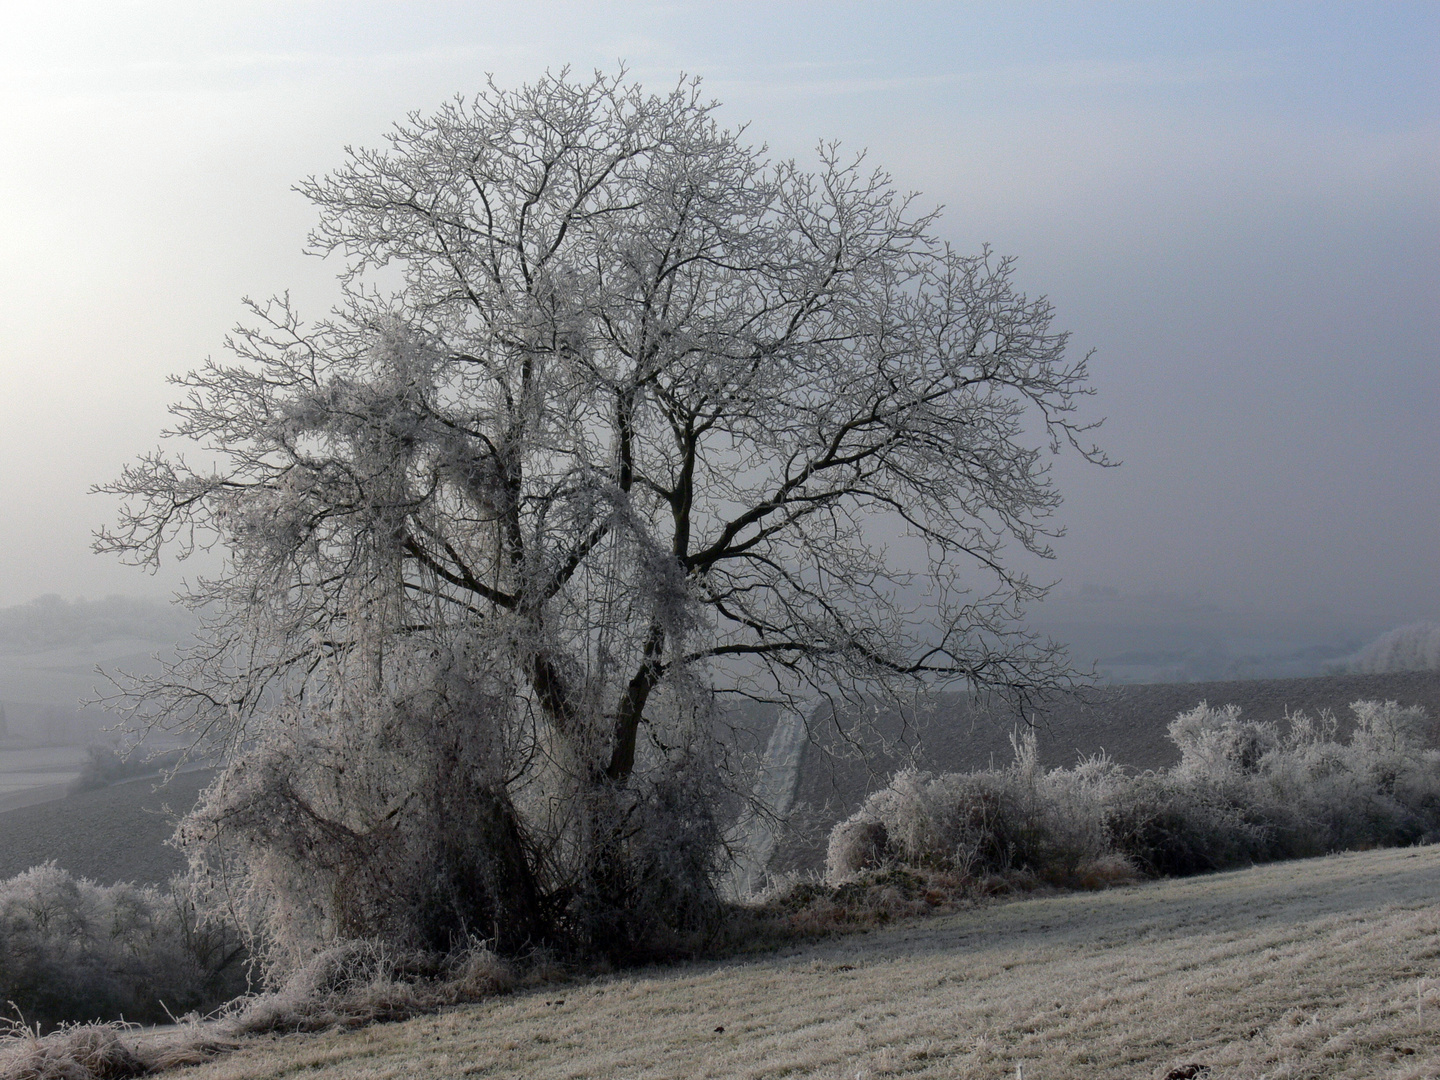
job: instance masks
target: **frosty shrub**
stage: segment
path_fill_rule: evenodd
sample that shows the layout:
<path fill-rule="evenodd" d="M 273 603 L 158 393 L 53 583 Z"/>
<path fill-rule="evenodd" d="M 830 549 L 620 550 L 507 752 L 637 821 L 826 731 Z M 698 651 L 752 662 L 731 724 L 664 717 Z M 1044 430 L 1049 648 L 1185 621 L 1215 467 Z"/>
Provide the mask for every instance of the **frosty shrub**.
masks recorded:
<path fill-rule="evenodd" d="M 1174 770 L 1176 778 L 1192 778 L 1221 784 L 1233 776 L 1252 774 L 1258 770 L 1262 759 L 1279 745 L 1279 734 L 1273 724 L 1242 720 L 1239 706 L 1227 705 L 1215 710 L 1202 702 L 1192 710 L 1179 714 L 1168 726 L 1169 739 L 1181 750 L 1181 760 Z"/>
<path fill-rule="evenodd" d="M 877 869 L 887 862 L 891 854 L 887 829 L 883 822 L 865 813 L 863 809 L 832 828 L 827 847 L 826 876 L 830 882 L 842 883 L 852 880 L 864 872 Z M 903 777 L 897 776 L 891 786 L 898 786 Z"/>
<path fill-rule="evenodd" d="M 43 1034 L 39 1026 L 14 1018 L 0 1022 L 0 1080 L 128 1080 L 202 1063 L 238 1047 L 238 1043 L 218 1037 L 187 1017 L 178 1029 L 162 1039 L 144 1039 L 138 1025 L 122 1022 L 67 1023 Z"/>
<path fill-rule="evenodd" d="M 1293 846 L 1306 854 L 1341 849 L 1432 841 L 1440 831 L 1440 753 L 1426 747 L 1429 719 L 1421 707 L 1402 708 L 1394 702 L 1360 701 L 1350 706 L 1356 722 L 1348 744 L 1336 743 L 1334 718 L 1323 715 L 1316 721 L 1302 715 L 1291 718 L 1291 730 L 1283 749 L 1267 761 L 1261 780 L 1279 830 L 1290 830 L 1297 838 Z"/>
<path fill-rule="evenodd" d="M 1107 810 L 1124 778 L 1117 765 L 1103 757 L 1092 758 L 1069 770 L 1043 770 L 1037 765 L 1035 733 L 1027 733 L 1014 739 L 1015 759 L 1008 767 L 964 774 L 938 775 L 906 769 L 896 775 L 889 786 L 871 796 L 856 814 L 833 830 L 827 861 L 827 878 L 840 883 L 892 857 L 903 864 L 957 872 L 969 878 L 1021 869 L 1058 882 L 1074 880 L 1090 864 L 1111 854 L 1106 831 Z"/>
<path fill-rule="evenodd" d="M 325 709 L 277 708 L 260 738 L 233 757 L 178 832 L 192 857 L 193 874 L 214 901 L 231 907 L 271 969 L 272 980 L 284 980 L 326 943 L 367 938 L 389 941 L 396 949 L 448 949 L 456 939 L 501 928 L 508 946 L 539 933 L 534 917 L 536 887 L 525 835 L 496 768 L 506 759 L 499 705 L 488 687 L 467 677 L 461 657 L 446 662 L 421 667 L 411 680 L 395 662 L 396 683 L 385 696 L 343 690 Z"/>
<path fill-rule="evenodd" d="M 1251 808 L 1243 793 L 1231 787 L 1224 789 L 1164 770 L 1127 778 L 1109 807 L 1105 824 L 1113 850 L 1143 873 L 1153 876 L 1181 876 L 1223 869 L 1267 858 L 1270 832 L 1246 813 Z"/>
<path fill-rule="evenodd" d="M 46 863 L 0 884 L 0 998 L 15 1004 L 28 1022 L 42 1027 L 94 1019 L 164 1022 L 167 1016 L 212 1009 L 245 988 L 244 970 L 237 936 L 219 927 L 200 923 L 188 898 L 180 891 L 128 885 L 99 886 Z"/>
<path fill-rule="evenodd" d="M 400 673 L 385 696 L 345 692 L 328 709 L 276 710 L 263 736 L 232 759 L 178 832 L 192 857 L 192 873 L 215 905 L 229 909 L 245 928 L 272 984 L 280 984 L 338 941 L 384 942 L 391 950 L 451 951 L 460 942 L 481 938 L 508 955 L 559 937 L 577 947 L 630 956 L 671 949 L 707 931 L 719 911 L 714 884 L 725 798 L 715 773 L 697 754 L 674 753 L 663 761 L 642 750 L 630 788 L 585 791 L 565 768 L 542 758 L 528 784 L 507 784 L 499 768 L 527 755 L 558 755 L 565 748 L 509 745 L 535 736 L 485 681 L 468 673 L 463 655 L 440 661 L 433 655 L 405 670 L 394 648 L 390 671 Z M 667 729 L 675 749 L 683 750 L 686 733 L 677 726 Z"/>
<path fill-rule="evenodd" d="M 1105 758 L 1089 759 L 1070 769 L 1043 770 L 1037 766 L 1033 733 L 1015 740 L 1015 761 L 1006 768 L 939 776 L 904 770 L 832 832 L 826 872 L 830 882 L 845 882 L 887 862 L 954 871 L 972 879 L 1018 871 L 1055 884 L 1082 881 L 1100 865 L 1121 860 L 1148 875 L 1183 875 L 1274 859 L 1309 856 L 1337 850 L 1409 843 L 1440 837 L 1440 752 L 1425 748 L 1429 722 L 1423 708 L 1361 700 L 1351 706 L 1356 722 L 1349 742 L 1338 742 L 1334 717 L 1290 715 L 1285 732 L 1274 724 L 1244 720 L 1238 707 L 1201 705 L 1176 717 L 1168 729 L 1182 756 L 1175 767 L 1131 776 Z"/>
<path fill-rule="evenodd" d="M 1386 633 L 1357 652 L 1349 661 L 1347 666 L 1350 670 L 1363 673 L 1381 673 L 1405 671 L 1440 671 L 1440 623 L 1418 623 L 1397 628 Z"/>
<path fill-rule="evenodd" d="M 129 1080 L 149 1074 L 156 1063 L 146 1054 L 139 1052 L 124 1037 L 128 1028 L 119 1024 L 83 1024 L 67 1026 L 43 1036 L 23 1026 L 0 1037 L 0 1080 Z"/>
<path fill-rule="evenodd" d="M 508 991 L 517 983 L 512 967 L 480 943 L 472 943 L 443 958 L 432 952 L 397 953 L 382 943 L 356 940 L 340 942 L 310 957 L 273 990 L 234 1001 L 219 1025 L 230 1036 L 329 1029 L 338 1026 L 355 1026 L 377 1021 L 397 1020 L 444 1006 L 478 1000 Z"/>

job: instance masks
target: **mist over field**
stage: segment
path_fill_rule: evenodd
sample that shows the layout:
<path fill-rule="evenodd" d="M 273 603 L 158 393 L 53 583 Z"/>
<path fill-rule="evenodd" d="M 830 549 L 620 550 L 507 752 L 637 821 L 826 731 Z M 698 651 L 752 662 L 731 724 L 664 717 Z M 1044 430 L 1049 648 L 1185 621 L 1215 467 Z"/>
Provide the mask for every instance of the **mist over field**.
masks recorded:
<path fill-rule="evenodd" d="M 105 673 L 154 671 L 158 657 L 173 656 L 175 647 L 192 639 L 195 623 L 191 613 L 161 600 L 112 596 L 97 600 L 72 599 L 49 593 L 26 603 L 0 609 L 0 705 L 4 710 L 4 736 L 13 740 L 70 745 L 118 739 L 118 734 L 102 730 L 120 720 L 107 712 L 98 699 L 115 692 Z"/>
<path fill-rule="evenodd" d="M 211 1075 L 280 1075 L 293 1065 L 349 1069 L 356 1027 L 375 1075 L 485 1073 L 648 1075 L 972 1075 L 1150 1070 L 1159 1078 L 1352 1074 L 1440 1061 L 1432 855 L 1440 827 L 1440 10 L 1423 4 L 673 5 L 474 0 L 406 8 L 377 2 L 225 7 L 82 3 L 16 13 L 0 43 L 0 647 L 0 995 L 21 1017 L 0 1025 L 0 1079 L 133 1077 L 199 1064 Z M 584 1041 L 621 999 L 644 1047 Z"/>

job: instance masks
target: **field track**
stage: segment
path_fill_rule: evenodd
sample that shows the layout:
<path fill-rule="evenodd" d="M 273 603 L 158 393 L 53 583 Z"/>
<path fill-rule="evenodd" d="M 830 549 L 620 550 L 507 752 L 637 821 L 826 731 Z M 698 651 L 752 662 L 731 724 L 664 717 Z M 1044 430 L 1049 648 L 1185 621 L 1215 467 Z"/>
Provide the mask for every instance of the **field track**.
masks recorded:
<path fill-rule="evenodd" d="M 256 1080 L 293 1076 L 347 1080 L 459 1077 L 608 1078 L 968 1078 L 1045 1080 L 1199 1075 L 1208 1080 L 1315 1077 L 1416 1078 L 1440 1073 L 1440 846 L 1342 855 L 1095 893 L 1042 897 L 913 922 L 756 958 L 656 969 L 529 991 L 430 1017 L 355 1031 L 272 1039 L 174 1077 L 179 1080 Z M 1208 1072 L 1186 1074 L 1187 1065 L 1209 1066 Z"/>

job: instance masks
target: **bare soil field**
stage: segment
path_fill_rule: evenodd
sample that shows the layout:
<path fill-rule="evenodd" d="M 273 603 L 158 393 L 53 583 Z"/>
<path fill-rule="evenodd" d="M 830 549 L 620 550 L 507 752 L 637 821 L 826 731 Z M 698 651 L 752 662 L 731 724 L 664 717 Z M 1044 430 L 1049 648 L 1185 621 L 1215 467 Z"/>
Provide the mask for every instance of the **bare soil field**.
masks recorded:
<path fill-rule="evenodd" d="M 180 853 L 167 845 L 179 815 L 189 811 L 214 774 L 210 769 L 177 774 L 167 786 L 159 787 L 156 779 L 138 779 L 37 804 L 0 812 L 0 880 L 52 859 L 73 874 L 107 885 L 120 881 L 163 883 L 186 865 Z"/>
<path fill-rule="evenodd" d="M 520 993 L 398 1024 L 263 1040 L 207 1065 L 167 1075 L 194 1080 L 260 1080 L 301 1075 L 319 1080 L 479 1077 L 584 1078 L 946 1078 L 1203 1077 L 1207 1080 L 1317 1077 L 1414 1078 L 1440 1075 L 1440 858 L 1439 846 L 1348 854 L 1205 877 L 997 904 L 762 956 L 608 976 Z"/>

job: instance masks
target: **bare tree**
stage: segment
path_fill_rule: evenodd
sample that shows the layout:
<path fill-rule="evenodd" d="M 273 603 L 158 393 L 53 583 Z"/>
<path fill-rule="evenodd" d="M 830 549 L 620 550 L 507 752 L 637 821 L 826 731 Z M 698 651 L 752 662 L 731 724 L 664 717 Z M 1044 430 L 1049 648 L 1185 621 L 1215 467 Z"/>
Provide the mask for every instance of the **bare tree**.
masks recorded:
<path fill-rule="evenodd" d="M 306 326 L 283 298 L 252 307 L 257 322 L 226 343 L 234 358 L 185 375 L 174 435 L 204 445 L 219 464 L 201 469 L 161 452 L 142 458 L 105 490 L 125 496 L 119 524 L 97 546 L 153 567 L 166 549 L 222 544 L 226 570 L 191 596 L 213 608 L 205 645 L 135 692 L 160 722 L 229 741 L 233 764 L 187 829 L 196 842 L 234 840 L 248 886 L 266 897 L 273 926 L 288 920 L 312 935 L 492 933 L 511 945 L 559 930 L 636 947 L 702 911 L 720 832 L 712 802 L 723 785 L 712 702 L 726 693 L 793 705 L 816 694 L 867 697 L 904 687 L 968 684 L 1025 700 L 1069 680 L 1063 658 L 1019 627 L 1023 606 L 1045 591 L 1013 566 L 1006 545 L 1047 557 L 1057 496 L 1044 457 L 1067 446 L 1098 463 L 1075 409 L 1088 388 L 1084 360 L 1067 361 L 1047 303 L 1014 291 L 1009 260 L 956 255 L 887 176 L 822 145 L 816 172 L 775 161 L 718 125 L 696 82 L 653 97 L 621 76 L 575 80 L 564 72 L 512 93 L 495 88 L 396 126 L 385 150 L 353 150 L 336 173 L 300 185 L 321 213 L 312 248 L 343 256 L 342 302 L 330 321 Z"/>

